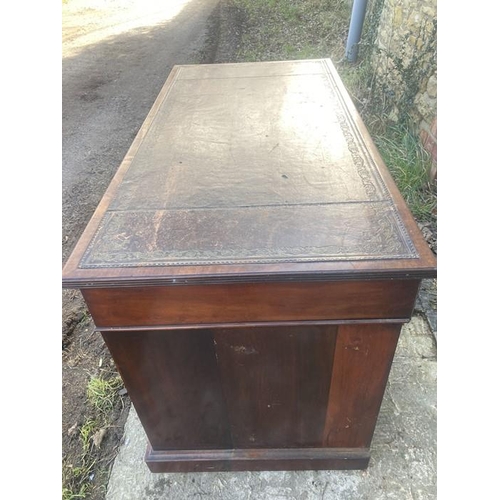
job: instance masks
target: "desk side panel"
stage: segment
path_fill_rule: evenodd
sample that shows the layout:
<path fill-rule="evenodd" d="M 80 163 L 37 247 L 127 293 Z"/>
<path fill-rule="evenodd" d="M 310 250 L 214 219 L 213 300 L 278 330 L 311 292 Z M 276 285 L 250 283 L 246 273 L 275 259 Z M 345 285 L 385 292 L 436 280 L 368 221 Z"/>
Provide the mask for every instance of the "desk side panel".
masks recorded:
<path fill-rule="evenodd" d="M 339 327 L 331 377 L 330 393 L 324 432 L 324 446 L 338 448 L 346 446 L 358 448 L 369 448 L 370 446 L 397 344 L 402 324 L 372 324 L 370 325 L 343 325 Z"/>
<path fill-rule="evenodd" d="M 284 327 L 221 329 L 214 330 L 217 358 L 230 421 L 232 438 L 235 448 L 246 448 L 321 447 L 328 400 L 337 326 L 294 326 Z"/>
<path fill-rule="evenodd" d="M 220 382 L 212 333 L 206 330 L 177 331 L 103 332 L 104 339 L 113 357 L 150 442 L 155 450 L 182 449 L 225 449 L 232 448 L 229 424 Z"/>

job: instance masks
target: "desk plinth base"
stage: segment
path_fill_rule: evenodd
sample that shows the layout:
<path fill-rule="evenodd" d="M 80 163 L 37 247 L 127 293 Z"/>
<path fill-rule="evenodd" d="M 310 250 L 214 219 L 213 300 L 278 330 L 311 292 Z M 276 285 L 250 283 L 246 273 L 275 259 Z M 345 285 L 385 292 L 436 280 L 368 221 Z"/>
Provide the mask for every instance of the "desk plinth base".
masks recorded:
<path fill-rule="evenodd" d="M 148 444 L 145 460 L 150 470 L 155 473 L 184 472 L 249 471 L 280 471 L 303 470 L 349 470 L 366 469 L 370 458 L 369 449 L 346 448 L 321 448 L 299 449 L 288 448 L 280 449 L 186 450 L 170 450 L 156 451 Z"/>

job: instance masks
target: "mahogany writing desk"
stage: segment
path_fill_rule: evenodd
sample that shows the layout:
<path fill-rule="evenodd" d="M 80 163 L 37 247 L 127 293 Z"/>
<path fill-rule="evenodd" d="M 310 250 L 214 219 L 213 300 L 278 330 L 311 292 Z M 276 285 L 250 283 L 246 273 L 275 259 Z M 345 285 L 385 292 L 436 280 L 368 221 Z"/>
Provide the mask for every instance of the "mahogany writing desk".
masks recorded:
<path fill-rule="evenodd" d="M 402 323 L 410 319 L 421 279 L 436 275 L 436 264 L 329 59 L 236 64 L 175 66 L 63 271 L 63 286 L 81 289 L 91 314 L 116 363 L 150 442 L 145 459 L 151 471 L 269 470 L 366 468 L 371 441 Z"/>

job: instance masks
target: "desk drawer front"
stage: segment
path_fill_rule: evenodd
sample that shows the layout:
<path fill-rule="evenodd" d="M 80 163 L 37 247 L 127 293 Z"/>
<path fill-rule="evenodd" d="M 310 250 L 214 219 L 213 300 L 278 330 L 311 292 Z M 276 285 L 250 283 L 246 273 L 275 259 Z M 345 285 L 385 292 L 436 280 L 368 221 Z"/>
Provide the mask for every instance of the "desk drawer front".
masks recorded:
<path fill-rule="evenodd" d="M 97 327 L 135 327 L 235 323 L 352 320 L 407 319 L 411 316 L 419 284 L 419 280 L 381 280 L 377 281 L 320 283 L 272 283 L 190 286 L 84 289 L 82 292 Z"/>

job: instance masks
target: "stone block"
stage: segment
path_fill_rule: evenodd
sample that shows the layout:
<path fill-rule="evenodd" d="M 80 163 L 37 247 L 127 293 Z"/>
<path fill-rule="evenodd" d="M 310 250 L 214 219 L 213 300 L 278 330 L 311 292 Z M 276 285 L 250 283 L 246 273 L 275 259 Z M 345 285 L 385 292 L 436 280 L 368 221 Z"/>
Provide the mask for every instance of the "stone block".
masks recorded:
<path fill-rule="evenodd" d="M 437 75 L 435 74 L 428 79 L 426 90 L 429 96 L 433 98 L 437 98 Z"/>

